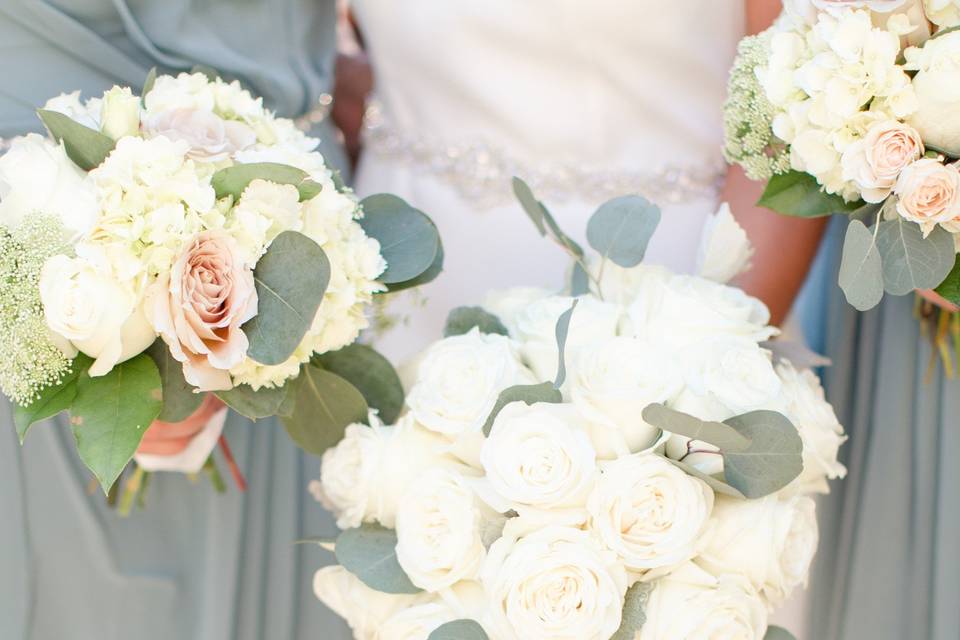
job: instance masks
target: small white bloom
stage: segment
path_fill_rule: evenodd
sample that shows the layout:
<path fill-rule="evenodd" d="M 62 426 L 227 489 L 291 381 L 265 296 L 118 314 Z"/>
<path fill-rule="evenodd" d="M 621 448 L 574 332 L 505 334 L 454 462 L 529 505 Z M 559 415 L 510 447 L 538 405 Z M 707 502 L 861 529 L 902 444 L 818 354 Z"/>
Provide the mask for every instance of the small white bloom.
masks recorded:
<path fill-rule="evenodd" d="M 701 234 L 697 271 L 700 276 L 719 283 L 726 283 L 749 268 L 754 251 L 745 231 L 735 219 L 728 204 L 724 202 L 715 214 L 709 217 Z"/>
<path fill-rule="evenodd" d="M 960 1 L 956 0 L 923 0 L 924 8 L 927 18 L 936 25 L 942 28 L 948 28 L 960 25 Z"/>
<path fill-rule="evenodd" d="M 61 113 L 82 125 L 95 130 L 100 130 L 101 103 L 100 99 L 93 99 L 83 103 L 80 99 L 80 90 L 69 93 L 65 93 L 46 101 L 44 109 Z"/>

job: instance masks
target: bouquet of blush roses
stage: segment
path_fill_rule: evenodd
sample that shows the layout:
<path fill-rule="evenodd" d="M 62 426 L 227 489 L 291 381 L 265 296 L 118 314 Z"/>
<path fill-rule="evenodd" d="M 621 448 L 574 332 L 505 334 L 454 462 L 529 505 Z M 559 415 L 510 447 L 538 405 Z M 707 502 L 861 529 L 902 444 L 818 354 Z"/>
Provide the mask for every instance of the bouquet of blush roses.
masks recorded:
<path fill-rule="evenodd" d="M 618 198 L 602 206 L 589 222 L 587 239 L 602 257 L 591 261 L 521 182 L 517 191 L 533 220 L 572 254 L 578 264 L 571 297 L 524 287 L 490 295 L 483 307 L 460 308 L 451 313 L 445 335 L 417 360 L 404 414 L 396 424 L 350 425 L 342 441 L 323 455 L 321 477 L 310 489 L 335 514 L 343 531 L 336 539 L 318 541 L 335 552 L 339 564 L 315 573 L 315 594 L 348 622 L 356 637 L 389 640 L 491 639 L 496 640 L 676 640 L 715 637 L 757 640 L 790 635 L 768 624 L 768 612 L 804 582 L 818 542 L 812 494 L 827 491 L 827 479 L 845 475 L 836 455 L 844 434 L 813 373 L 773 359 L 761 343 L 775 334 L 764 305 L 739 290 L 704 277 L 683 276 L 640 263 L 660 213 L 640 197 Z M 723 278 L 735 275 L 750 257 L 743 232 L 725 209 L 708 225 L 700 273 Z"/>
<path fill-rule="evenodd" d="M 196 73 L 160 77 L 151 72 L 141 97 L 120 86 L 84 103 L 74 93 L 53 99 L 38 113 L 52 136 L 29 135 L 16 139 L 0 161 L 0 238 L 3 272 L 0 289 L 0 387 L 15 404 L 15 421 L 21 440 L 35 422 L 69 410 L 79 456 L 108 490 L 138 449 L 147 427 L 156 420 L 178 423 L 197 411 L 209 391 L 240 413 L 255 419 L 279 414 L 295 442 L 309 450 L 321 450 L 331 434 L 367 414 L 368 405 L 391 413 L 403 402 L 398 379 L 386 360 L 368 348 L 352 344 L 367 325 L 365 311 L 375 293 L 426 282 L 439 272 L 443 254 L 431 220 L 396 197 L 379 194 L 359 203 L 314 150 L 318 143 L 286 119 L 276 117 L 238 84 Z M 173 465 L 183 472 L 199 471 L 219 437 L 222 420 L 212 422 L 191 442 L 191 450 Z M 170 468 L 171 461 L 148 453 L 137 457 L 142 468 Z"/>
<path fill-rule="evenodd" d="M 916 290 L 934 289 L 952 303 L 960 303 L 960 265 L 956 261 L 960 224 L 960 96 L 960 4 L 955 0 L 784 0 L 785 12 L 770 30 L 743 40 L 731 75 L 725 116 L 727 159 L 742 165 L 750 178 L 768 181 L 760 204 L 783 214 L 810 217 L 839 213 L 850 217 L 838 281 L 850 303 L 862 311 L 877 305 L 885 292 L 902 296 Z"/>

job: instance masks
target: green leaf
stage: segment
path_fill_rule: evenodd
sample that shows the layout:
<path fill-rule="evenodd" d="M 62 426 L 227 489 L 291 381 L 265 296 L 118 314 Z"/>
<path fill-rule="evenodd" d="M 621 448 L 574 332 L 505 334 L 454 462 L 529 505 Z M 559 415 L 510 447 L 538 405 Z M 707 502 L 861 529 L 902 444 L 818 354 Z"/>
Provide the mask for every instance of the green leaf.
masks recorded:
<path fill-rule="evenodd" d="M 513 191 L 522 208 L 537 228 L 541 236 L 546 236 L 546 229 L 544 219 L 546 211 L 545 207 L 534 195 L 531 189 L 523 180 L 515 176 L 512 179 L 512 185 Z"/>
<path fill-rule="evenodd" d="M 763 640 L 796 640 L 795 636 L 784 628 L 770 625 L 767 630 Z"/>
<path fill-rule="evenodd" d="M 412 207 L 400 198 L 389 194 L 375 194 L 363 199 L 361 203 L 364 213 L 359 222 L 368 236 L 379 240 L 381 253 L 387 264 L 387 269 L 378 279 L 385 284 L 402 283 L 416 278 L 433 267 L 440 247 L 439 234 L 433 222 L 422 212 Z"/>
<path fill-rule="evenodd" d="M 157 339 L 146 352 L 152 358 L 158 369 L 162 383 L 163 407 L 157 419 L 166 422 L 179 422 L 184 420 L 196 411 L 203 402 L 204 394 L 194 392 L 195 388 L 186 381 L 183 374 L 183 364 L 174 358 L 165 342 L 161 339 Z"/>
<path fill-rule="evenodd" d="M 599 207 L 589 220 L 587 228 L 587 237 L 589 244 L 605 258 L 624 268 L 632 268 L 641 263 L 650 240 L 660 221 L 661 213 L 658 207 L 639 195 L 629 195 L 612 199 Z"/>
<path fill-rule="evenodd" d="M 717 422 L 703 421 L 693 416 L 667 407 L 658 403 L 647 405 L 642 412 L 642 419 L 651 425 L 668 432 L 695 440 L 703 441 L 719 448 L 723 451 L 746 450 L 750 444 L 749 440 L 739 433 L 732 427 L 726 424 Z"/>
<path fill-rule="evenodd" d="M 562 394 L 549 381 L 534 385 L 516 385 L 503 390 L 500 394 L 494 406 L 483 427 L 483 434 L 489 436 L 494 422 L 497 416 L 504 407 L 513 402 L 523 402 L 529 406 L 538 402 L 557 403 L 562 403 Z"/>
<path fill-rule="evenodd" d="M 953 268 L 944 280 L 935 290 L 939 294 L 952 303 L 960 305 L 960 255 L 956 256 Z"/>
<path fill-rule="evenodd" d="M 47 387 L 40 391 L 39 397 L 30 404 L 25 406 L 14 404 L 13 418 L 19 439 L 22 444 L 30 427 L 38 422 L 52 417 L 70 408 L 77 394 L 77 380 L 81 374 L 86 372 L 94 360 L 81 353 L 73 360 L 69 371 L 58 384 Z"/>
<path fill-rule="evenodd" d="M 85 171 L 89 171 L 99 166 L 108 156 L 115 146 L 114 140 L 98 131 L 87 127 L 58 112 L 41 109 L 37 112 L 52 136 L 59 142 L 63 142 L 67 154 L 74 163 Z"/>
<path fill-rule="evenodd" d="M 388 284 L 387 289 L 390 293 L 423 285 L 433 281 L 443 271 L 444 259 L 445 255 L 442 243 L 442 239 L 438 237 L 438 249 L 434 261 L 428 269 L 418 276 L 409 280 L 397 283 Z"/>
<path fill-rule="evenodd" d="M 147 354 L 141 354 L 116 366 L 103 377 L 91 377 L 85 372 L 77 379 L 77 394 L 71 409 L 71 422 L 80 458 L 93 473 L 106 493 L 131 459 L 147 428 L 159 415 L 162 404 L 162 391 L 160 374 L 152 359 Z"/>
<path fill-rule="evenodd" d="M 877 305 L 882 298 L 884 289 L 883 270 L 880 254 L 872 233 L 862 222 L 853 219 L 848 226 L 843 248 L 839 276 L 839 284 L 848 302 L 858 310 L 865 311 Z"/>
<path fill-rule="evenodd" d="M 570 296 L 579 296 L 588 294 L 590 290 L 589 276 L 586 271 L 580 263 L 576 262 L 573 266 L 570 281 Z"/>
<path fill-rule="evenodd" d="M 249 339 L 248 355 L 257 362 L 267 365 L 277 365 L 287 360 L 300 343 L 312 324 L 329 282 L 331 273 L 329 260 L 318 244 L 305 235 L 294 231 L 284 231 L 276 237 L 257 264 L 253 274 L 258 298 L 258 313 L 241 327 Z"/>
<path fill-rule="evenodd" d="M 248 384 L 242 384 L 228 390 L 214 392 L 218 397 L 233 410 L 249 419 L 256 420 L 277 415 L 288 394 L 289 384 L 279 387 L 262 387 L 255 391 Z"/>
<path fill-rule="evenodd" d="M 611 636 L 610 640 L 634 640 L 643 625 L 646 621 L 645 608 L 650 595 L 655 587 L 653 582 L 636 582 L 626 591 L 621 624 L 618 630 Z"/>
<path fill-rule="evenodd" d="M 555 329 L 555 333 L 558 349 L 558 369 L 556 378 L 554 384 L 555 388 L 560 389 L 564 382 L 566 377 L 566 367 L 565 348 L 571 320 L 579 300 L 575 299 L 570 308 L 559 316 Z"/>
<path fill-rule="evenodd" d="M 763 194 L 757 204 L 782 214 L 805 218 L 826 216 L 836 213 L 844 213 L 857 209 L 861 203 L 848 203 L 840 196 L 826 193 L 811 174 L 791 170 L 790 172 L 773 176 L 768 182 Z"/>
<path fill-rule="evenodd" d="M 462 306 L 454 309 L 449 313 L 443 333 L 444 337 L 456 336 L 466 334 L 475 327 L 482 333 L 489 334 L 497 334 L 507 336 L 509 332 L 496 315 L 490 313 L 478 306 Z"/>
<path fill-rule="evenodd" d="M 724 451 L 724 475 L 729 484 L 751 499 L 760 498 L 775 492 L 784 487 L 797 477 L 803 470 L 802 455 L 803 445 L 796 427 L 783 415 L 775 411 L 759 410 L 730 418 L 724 422 L 749 440 L 749 446 L 743 450 Z"/>
<path fill-rule="evenodd" d="M 665 457 L 666 460 L 679 468 L 688 474 L 703 481 L 717 493 L 744 500 L 746 496 L 738 490 L 717 477 L 706 474 L 691 465 Z"/>
<path fill-rule="evenodd" d="M 141 103 L 144 107 L 146 105 L 145 101 L 147 96 L 153 89 L 157 78 L 157 67 L 152 67 L 149 71 L 145 79 L 141 93 Z"/>
<path fill-rule="evenodd" d="M 422 591 L 412 583 L 400 565 L 396 555 L 397 536 L 395 531 L 373 524 L 365 524 L 360 527 L 343 531 L 337 539 L 335 552 L 338 562 L 370 588 L 386 593 L 395 594 L 415 594 Z"/>
<path fill-rule="evenodd" d="M 464 619 L 459 619 L 444 624 L 439 627 L 430 633 L 427 640 L 488 640 L 488 636 L 481 625 L 474 620 Z"/>
<path fill-rule="evenodd" d="M 941 284 L 950 272 L 954 265 L 956 253 L 952 234 L 938 226 L 925 238 L 919 226 L 898 216 L 895 220 L 881 221 L 876 242 L 881 259 L 884 287 L 887 292 L 893 295 L 905 295 L 917 289 L 932 289 Z"/>
<path fill-rule="evenodd" d="M 361 392 L 340 376 L 312 365 L 302 367 L 296 387 L 290 391 L 295 393 L 290 414 L 281 418 L 288 433 L 295 443 L 309 453 L 320 455 L 327 449 L 337 444 L 342 438 L 346 428 L 349 424 L 367 422 L 368 406 Z"/>
<path fill-rule="evenodd" d="M 231 195 L 235 201 L 239 199 L 244 191 L 251 182 L 257 179 L 265 180 L 279 184 L 288 184 L 297 187 L 302 202 L 311 199 L 322 189 L 319 184 L 311 180 L 308 173 L 298 168 L 286 164 L 264 162 L 260 163 L 238 164 L 217 171 L 211 178 L 211 183 L 218 199 Z"/>
<path fill-rule="evenodd" d="M 322 367 L 346 380 L 360 392 L 370 407 L 377 410 L 381 419 L 386 423 L 391 424 L 395 422 L 403 408 L 404 392 L 399 376 L 392 365 L 386 358 L 370 347 L 362 344 L 353 344 L 337 351 L 325 353 L 315 358 Z"/>

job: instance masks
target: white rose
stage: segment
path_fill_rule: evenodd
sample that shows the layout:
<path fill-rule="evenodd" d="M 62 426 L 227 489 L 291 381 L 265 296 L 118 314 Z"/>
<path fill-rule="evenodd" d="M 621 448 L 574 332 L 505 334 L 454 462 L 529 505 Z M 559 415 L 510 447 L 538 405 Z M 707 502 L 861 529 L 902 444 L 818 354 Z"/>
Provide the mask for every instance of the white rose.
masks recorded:
<path fill-rule="evenodd" d="M 396 516 L 397 547 L 396 552 L 400 564 L 415 585 L 427 591 L 437 592 L 462 580 L 475 578 L 486 554 L 482 533 L 484 516 L 472 490 L 466 486 L 459 475 L 449 471 L 438 469 L 423 473 L 402 497 Z"/>
<path fill-rule="evenodd" d="M 720 283 L 726 283 L 749 268 L 754 251 L 745 231 L 735 219 L 727 203 L 722 203 L 716 213 L 708 218 L 701 235 L 699 251 L 697 273 L 702 277 Z"/>
<path fill-rule="evenodd" d="M 100 130 L 106 135 L 115 140 L 122 137 L 138 135 L 140 130 L 140 97 L 134 95 L 128 87 L 114 87 L 104 93 L 102 100 L 101 123 Z"/>
<path fill-rule="evenodd" d="M 773 367 L 770 353 L 753 341 L 739 338 L 719 338 L 705 340 L 684 350 L 680 358 L 685 368 L 686 388 L 682 396 L 703 396 L 718 403 L 717 407 L 729 415 L 696 415 L 702 419 L 717 420 L 754 410 L 773 406 L 781 390 L 781 382 Z M 681 396 L 674 405 L 678 409 L 687 402 L 691 399 Z"/>
<path fill-rule="evenodd" d="M 397 510 L 402 496 L 422 472 L 435 467 L 456 467 L 455 461 L 444 453 L 444 441 L 438 436 L 418 426 L 408 414 L 394 426 L 383 426 L 373 414 L 370 418 L 370 426 L 355 424 L 347 427 L 343 440 L 323 454 L 320 481 L 311 483 L 311 491 L 337 518 L 339 528 L 354 528 L 365 522 L 376 521 L 387 527 L 394 528 Z"/>
<path fill-rule="evenodd" d="M 88 176 L 67 157 L 64 148 L 36 134 L 14 139 L 9 150 L 0 156 L 0 224 L 9 228 L 15 228 L 25 219 L 38 213 L 57 217 L 70 234 L 80 236 L 91 228 L 99 215 L 99 207 L 93 183 Z"/>
<path fill-rule="evenodd" d="M 768 326 L 769 312 L 762 302 L 745 294 L 742 290 L 693 276 L 677 275 L 665 280 L 652 281 L 638 292 L 637 298 L 627 309 L 628 318 L 625 329 L 634 336 L 675 348 L 688 346 L 705 338 L 740 337 L 755 341 L 764 341 L 778 332 L 775 328 Z"/>
<path fill-rule="evenodd" d="M 378 640 L 427 640 L 432 632 L 445 623 L 458 619 L 453 610 L 441 600 L 436 600 L 420 604 L 398 611 L 384 621 L 377 635 Z"/>
<path fill-rule="evenodd" d="M 47 260 L 42 269 L 39 288 L 47 323 L 51 330 L 70 341 L 77 349 L 96 360 L 89 370 L 91 376 L 104 376 L 118 363 L 137 355 L 150 346 L 156 337 L 141 308 L 131 293 L 122 287 L 111 276 L 100 273 L 86 260 L 58 255 Z"/>
<path fill-rule="evenodd" d="M 256 134 L 250 127 L 242 122 L 223 119 L 211 112 L 198 109 L 181 108 L 153 113 L 144 119 L 143 128 L 148 137 L 163 136 L 175 141 L 185 141 L 189 146 L 188 156 L 195 159 L 211 162 L 218 162 L 228 159 L 236 152 L 253 146 L 256 142 Z"/>
<path fill-rule="evenodd" d="M 521 355 L 539 380 L 552 380 L 556 376 L 559 356 L 555 331 L 558 318 L 572 306 L 574 298 L 561 296 L 551 296 L 531 303 L 518 313 L 516 319 L 516 338 L 520 344 Z M 605 303 L 594 297 L 582 297 L 572 316 L 567 338 L 566 347 L 571 350 L 577 347 L 615 336 L 620 313 L 616 305 Z"/>
<path fill-rule="evenodd" d="M 482 573 L 482 580 L 491 604 L 489 623 L 492 637 L 502 640 L 608 640 L 620 626 L 624 595 L 627 588 L 627 575 L 613 553 L 603 549 L 587 532 L 567 527 L 546 527 L 518 540 L 505 536 L 492 545 Z"/>
<path fill-rule="evenodd" d="M 602 342 L 578 348 L 568 360 L 568 375 L 565 388 L 571 401 L 587 421 L 590 437 L 598 456 L 603 459 L 610 459 L 643 449 L 651 444 L 659 434 L 659 429 L 648 424 L 640 417 L 643 409 L 651 403 L 670 402 L 682 389 L 682 380 L 669 355 L 651 343 L 627 337 L 614 337 Z"/>
<path fill-rule="evenodd" d="M 493 408 L 501 391 L 510 386 L 534 382 L 532 374 L 522 365 L 511 341 L 504 336 L 483 334 L 474 329 L 466 334 L 446 338 L 435 343 L 429 348 L 418 366 L 416 382 L 407 397 L 407 406 L 418 422 L 430 430 L 451 436 L 479 432 Z"/>
<path fill-rule="evenodd" d="M 924 9 L 928 19 L 939 27 L 946 28 L 950 28 L 960 25 L 960 0 L 923 0 Z"/>
<path fill-rule="evenodd" d="M 763 640 L 767 629 L 767 613 L 763 602 L 749 582 L 739 574 L 726 574 L 716 577 L 691 563 L 687 563 L 654 583 L 652 591 L 644 607 L 646 620 L 634 640 L 680 640 L 684 639 L 727 640 Z"/>
<path fill-rule="evenodd" d="M 101 99 L 92 99 L 84 103 L 79 99 L 81 91 L 77 90 L 71 93 L 64 93 L 47 101 L 43 109 L 61 113 L 82 125 L 95 130 L 100 130 Z"/>
<path fill-rule="evenodd" d="M 718 496 L 704 539 L 704 545 L 697 560 L 698 564 L 715 575 L 738 573 L 745 575 L 764 598 L 771 609 L 780 605 L 798 585 L 806 585 L 810 566 L 818 544 L 818 533 L 814 501 L 808 497 L 796 496 L 784 498 L 775 494 L 756 500 L 743 500 Z"/>
<path fill-rule="evenodd" d="M 389 594 L 371 589 L 340 565 L 333 565 L 322 568 L 315 573 L 313 581 L 313 591 L 317 598 L 347 622 L 357 640 L 387 640 L 381 633 L 385 621 L 394 615 L 407 610 L 429 600 L 430 596 L 426 594 L 408 595 Z"/>
<path fill-rule="evenodd" d="M 592 256 L 588 258 L 590 270 L 598 280 L 604 299 L 609 302 L 625 306 L 633 302 L 639 293 L 650 287 L 660 286 L 675 275 L 668 269 L 658 265 L 641 264 L 631 268 L 623 268 L 607 260 L 601 274 L 599 269 L 600 259 Z"/>
<path fill-rule="evenodd" d="M 786 406 L 786 414 L 797 428 L 803 443 L 803 471 L 796 481 L 803 493 L 829 493 L 828 479 L 842 478 L 846 476 L 846 468 L 837 460 L 839 448 L 847 439 L 831 405 L 825 399 L 823 389 L 817 376 L 810 370 L 797 371 L 790 363 L 784 362 L 777 366 L 777 372 L 783 383 L 782 388 Z"/>
<path fill-rule="evenodd" d="M 552 293 L 546 289 L 531 287 L 517 287 L 503 290 L 489 292 L 484 299 L 483 308 L 497 317 L 508 330 L 511 336 L 516 337 L 517 333 L 516 324 L 518 315 L 522 313 L 525 308 L 536 301 L 549 297 Z"/>
<path fill-rule="evenodd" d="M 515 402 L 504 407 L 495 420 L 490 434 L 483 445 L 480 457 L 487 481 L 494 494 L 482 496 L 501 514 L 511 509 L 523 511 L 525 507 L 545 509 L 580 506 L 595 477 L 596 469 L 596 456 L 576 409 L 568 404 L 537 403 L 529 406 L 522 402 Z"/>
<path fill-rule="evenodd" d="M 960 120 L 956 115 L 956 108 L 960 100 L 960 32 L 953 32 L 927 41 L 922 48 L 912 47 L 903 52 L 907 61 L 905 69 L 918 71 L 913 79 L 913 86 L 919 105 L 918 109 L 906 121 L 917 130 L 926 144 L 954 156 L 960 153 Z"/>
<path fill-rule="evenodd" d="M 714 498 L 713 491 L 702 481 L 687 474 L 660 456 L 650 453 L 626 456 L 601 466 L 602 473 L 588 499 L 589 524 L 606 546 L 615 552 L 628 570 L 638 572 L 679 564 L 695 557 L 698 542 L 712 510 Z"/>

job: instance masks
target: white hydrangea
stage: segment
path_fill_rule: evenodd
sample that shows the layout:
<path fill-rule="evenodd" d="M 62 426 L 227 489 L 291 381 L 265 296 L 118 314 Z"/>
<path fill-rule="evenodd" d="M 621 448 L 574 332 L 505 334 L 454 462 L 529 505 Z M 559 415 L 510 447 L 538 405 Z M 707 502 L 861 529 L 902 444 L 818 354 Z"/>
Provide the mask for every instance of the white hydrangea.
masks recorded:
<path fill-rule="evenodd" d="M 930 21 L 941 28 L 950 28 L 960 25 L 960 0 L 923 0 L 925 14 Z"/>

